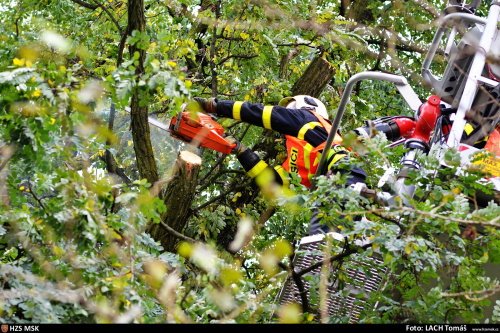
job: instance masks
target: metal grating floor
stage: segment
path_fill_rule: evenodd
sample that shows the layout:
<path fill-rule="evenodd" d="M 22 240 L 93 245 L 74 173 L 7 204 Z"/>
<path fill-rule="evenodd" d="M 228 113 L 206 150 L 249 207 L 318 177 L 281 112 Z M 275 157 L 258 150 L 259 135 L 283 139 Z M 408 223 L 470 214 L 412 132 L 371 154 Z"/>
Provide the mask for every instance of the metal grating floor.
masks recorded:
<path fill-rule="evenodd" d="M 348 323 L 356 323 L 363 309 L 367 306 L 372 306 L 366 301 L 370 293 L 379 289 L 386 274 L 382 259 L 376 257 L 364 258 L 358 254 L 354 254 L 345 259 L 340 271 L 349 277 L 349 282 L 342 282 L 342 286 L 339 286 L 338 271 L 332 271 L 329 278 L 327 303 L 329 316 L 342 317 L 348 318 Z M 294 259 L 295 270 L 300 271 L 323 259 L 322 247 L 326 244 L 325 239 L 326 235 L 321 234 L 302 238 Z M 320 267 L 302 276 L 303 282 L 311 308 L 318 312 L 318 301 L 313 301 L 318 298 L 317 284 L 321 268 Z M 298 288 L 293 280 L 289 275 L 279 295 L 279 304 L 295 303 L 302 304 Z M 342 245 L 343 236 L 337 233 L 326 234 L 338 241 L 338 246 Z M 314 293 L 315 297 L 311 297 Z"/>

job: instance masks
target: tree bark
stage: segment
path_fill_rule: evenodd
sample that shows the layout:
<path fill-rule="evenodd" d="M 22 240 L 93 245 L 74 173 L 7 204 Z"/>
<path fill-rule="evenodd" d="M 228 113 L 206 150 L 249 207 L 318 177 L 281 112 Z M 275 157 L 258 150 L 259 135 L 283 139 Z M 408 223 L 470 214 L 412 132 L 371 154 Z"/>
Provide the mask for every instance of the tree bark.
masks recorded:
<path fill-rule="evenodd" d="M 340 15 L 344 17 L 348 18 L 358 23 L 367 24 L 373 23 L 374 17 L 372 9 L 366 5 L 366 0 L 341 0 L 339 11 Z M 377 0 L 376 3 L 381 3 L 381 1 Z"/>
<path fill-rule="evenodd" d="M 201 164 L 201 158 L 196 154 L 186 151 L 181 151 L 176 161 L 172 175 L 171 180 L 163 190 L 162 189 L 160 195 L 167 207 L 167 212 L 162 215 L 161 220 L 171 228 L 181 234 L 186 225 L 190 214 L 190 206 L 194 197 L 198 174 Z M 160 241 L 165 250 L 171 252 L 175 251 L 179 238 L 160 224 L 150 224 L 147 230 L 155 240 Z"/>
<path fill-rule="evenodd" d="M 10 202 L 9 195 L 7 187 L 7 179 L 9 175 L 9 169 L 8 165 L 11 158 L 14 152 L 13 148 L 4 144 L 3 142 L 0 142 L 1 146 L 0 147 L 0 207 L 10 207 Z"/>
<path fill-rule="evenodd" d="M 347 14 L 349 19 L 351 19 L 359 23 L 366 24 L 373 23 L 374 19 L 372 10 L 366 5 L 366 1 L 362 0 L 354 0 L 350 2 L 349 10 Z"/>
<path fill-rule="evenodd" d="M 141 178 L 146 178 L 150 184 L 154 184 L 158 179 L 158 173 L 150 138 L 150 129 L 148 121 L 148 106 L 141 104 L 141 93 L 147 93 L 138 84 L 144 72 L 145 50 L 141 49 L 135 44 L 129 46 L 130 56 L 133 57 L 137 53 L 139 56 L 136 62 L 136 85 L 133 90 L 130 107 L 131 111 L 131 127 L 138 170 Z M 144 11 L 144 0 L 128 0 L 128 24 L 127 31 L 130 36 L 134 30 L 144 34 L 146 21 Z"/>
<path fill-rule="evenodd" d="M 293 95 L 309 95 L 317 98 L 332 79 L 335 73 L 335 70 L 329 62 L 320 56 L 316 56 L 306 69 L 302 76 L 297 80 L 292 88 Z"/>

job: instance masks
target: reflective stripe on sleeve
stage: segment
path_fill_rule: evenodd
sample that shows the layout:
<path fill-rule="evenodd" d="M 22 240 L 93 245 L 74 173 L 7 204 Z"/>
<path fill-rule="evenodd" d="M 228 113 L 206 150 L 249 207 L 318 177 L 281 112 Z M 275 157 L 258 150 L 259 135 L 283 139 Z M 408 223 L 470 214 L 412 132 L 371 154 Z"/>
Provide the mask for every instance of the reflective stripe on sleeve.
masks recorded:
<path fill-rule="evenodd" d="M 302 126 L 297 135 L 297 138 L 301 140 L 304 140 L 305 135 L 308 130 L 312 129 L 317 126 L 322 125 L 318 122 L 310 122 Z"/>
<path fill-rule="evenodd" d="M 249 177 L 254 178 L 264 170 L 268 165 L 263 161 L 259 161 L 255 166 L 250 169 L 247 173 Z"/>
<path fill-rule="evenodd" d="M 233 104 L 232 113 L 233 119 L 237 120 L 241 120 L 241 109 L 243 103 L 245 103 L 241 101 L 237 101 Z"/>
<path fill-rule="evenodd" d="M 272 129 L 271 126 L 271 115 L 273 106 L 265 106 L 263 110 L 262 117 L 263 127 L 267 129 Z"/>
<path fill-rule="evenodd" d="M 339 146 L 334 146 L 336 147 L 331 147 L 334 149 L 329 151 L 331 152 L 328 154 L 332 154 L 328 157 L 328 160 L 332 159 L 331 160 L 328 165 L 327 170 L 329 170 L 338 162 L 343 158 L 347 156 L 348 156 L 346 151 L 345 151 L 343 147 Z"/>
<path fill-rule="evenodd" d="M 288 186 L 289 184 L 289 177 L 287 172 L 282 166 L 278 165 L 279 166 L 275 166 L 275 168 L 274 168 L 277 172 L 282 180 L 283 186 Z"/>

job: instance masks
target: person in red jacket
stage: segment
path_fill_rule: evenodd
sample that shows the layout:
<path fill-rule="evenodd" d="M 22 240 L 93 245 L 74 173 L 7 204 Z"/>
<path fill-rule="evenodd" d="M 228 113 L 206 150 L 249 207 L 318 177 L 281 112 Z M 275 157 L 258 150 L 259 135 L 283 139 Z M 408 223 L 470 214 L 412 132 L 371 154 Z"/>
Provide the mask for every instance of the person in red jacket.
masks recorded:
<path fill-rule="evenodd" d="M 205 112 L 228 118 L 239 120 L 284 134 L 286 139 L 287 157 L 283 164 L 272 168 L 253 151 L 238 143 L 235 153 L 240 163 L 251 178 L 255 178 L 267 170 L 272 170 L 277 183 L 286 186 L 289 182 L 289 173 L 294 173 L 300 177 L 301 183 L 310 189 L 312 178 L 316 172 L 324 145 L 327 139 L 331 126 L 326 108 L 321 101 L 313 97 L 305 95 L 298 95 L 282 99 L 276 106 L 265 106 L 258 103 L 225 100 L 194 98 Z M 329 175 L 336 172 L 347 173 L 347 185 L 365 182 L 366 173 L 361 169 L 352 165 L 348 171 L 338 167 L 340 161 L 349 161 L 348 152 L 341 144 L 342 139 L 338 134 L 334 141 L 334 145 L 329 151 L 326 167 L 322 174 Z M 328 231 L 327 227 L 321 224 L 318 218 L 313 217 L 310 228 L 310 234 L 314 234 Z"/>

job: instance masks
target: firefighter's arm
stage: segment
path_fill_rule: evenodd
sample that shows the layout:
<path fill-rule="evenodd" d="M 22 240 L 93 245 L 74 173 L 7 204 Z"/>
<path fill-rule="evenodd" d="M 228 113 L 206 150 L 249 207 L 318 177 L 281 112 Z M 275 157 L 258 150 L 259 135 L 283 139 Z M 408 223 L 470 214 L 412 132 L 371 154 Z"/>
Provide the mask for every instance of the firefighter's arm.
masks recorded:
<path fill-rule="evenodd" d="M 282 134 L 290 135 L 305 140 L 314 146 L 316 146 L 325 141 L 328 135 L 326 131 L 314 115 L 306 110 L 296 109 L 289 109 L 279 106 L 267 106 L 257 103 L 252 103 L 240 101 L 235 101 L 195 98 L 204 111 L 210 113 L 214 113 L 222 117 L 231 118 L 236 120 L 240 120 L 247 123 L 276 131 Z"/>
<path fill-rule="evenodd" d="M 304 125 L 313 122 L 317 122 L 317 119 L 309 112 L 305 110 L 289 109 L 279 106 L 264 105 L 257 103 L 253 103 L 238 101 L 217 101 L 216 114 L 225 117 L 231 118 L 238 120 L 268 129 L 276 131 L 283 134 L 294 136 L 298 136 L 300 131 L 305 132 L 306 129 L 302 129 Z"/>
<path fill-rule="evenodd" d="M 347 174 L 347 185 L 358 183 L 365 183 L 366 177 L 367 176 L 365 171 L 349 162 L 350 158 L 349 153 L 343 146 L 339 145 L 335 145 L 329 150 L 328 154 L 326 166 L 327 166 L 327 174 L 332 173 L 339 172 L 343 174 Z M 349 166 L 345 168 L 340 167 L 341 163 Z"/>
<path fill-rule="evenodd" d="M 286 173 L 282 167 L 272 168 L 264 161 L 253 151 L 249 149 L 229 135 L 226 140 L 237 144 L 233 152 L 237 157 L 240 163 L 246 172 L 249 177 L 253 179 L 267 172 L 271 177 L 270 181 L 273 181 L 278 184 L 283 185 L 288 185 L 288 179 Z"/>

